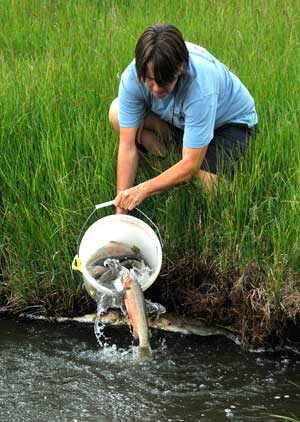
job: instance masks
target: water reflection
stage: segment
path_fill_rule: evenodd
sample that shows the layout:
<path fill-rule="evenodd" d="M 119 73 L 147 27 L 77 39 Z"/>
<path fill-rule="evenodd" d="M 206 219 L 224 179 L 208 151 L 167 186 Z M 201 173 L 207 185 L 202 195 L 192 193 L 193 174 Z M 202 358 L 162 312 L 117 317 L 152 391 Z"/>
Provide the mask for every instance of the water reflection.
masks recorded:
<path fill-rule="evenodd" d="M 275 413 L 290 415 L 299 413 L 300 389 L 293 383 L 300 384 L 300 356 L 286 353 L 268 354 L 245 353 L 237 346 L 223 337 L 201 337 L 177 335 L 164 332 L 155 332 L 151 341 L 154 354 L 153 360 L 143 362 L 135 360 L 135 348 L 132 344 L 131 335 L 127 327 L 105 327 L 107 347 L 100 349 L 95 338 L 92 325 L 68 324 L 50 324 L 34 321 L 16 321 L 1 319 L 0 324 L 0 367 L 1 371 L 0 392 L 1 403 L 0 421 L 66 421 L 125 422 L 133 421 L 154 422 L 197 421 L 216 422 L 229 420 L 240 421 L 276 421 L 266 414 Z"/>

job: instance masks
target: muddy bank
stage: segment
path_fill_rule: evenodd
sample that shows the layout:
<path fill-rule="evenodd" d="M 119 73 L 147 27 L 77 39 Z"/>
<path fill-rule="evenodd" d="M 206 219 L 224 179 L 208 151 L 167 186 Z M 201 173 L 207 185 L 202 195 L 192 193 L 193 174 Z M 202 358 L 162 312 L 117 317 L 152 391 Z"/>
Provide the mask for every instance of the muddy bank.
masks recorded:
<path fill-rule="evenodd" d="M 230 268 L 227 273 L 221 272 L 212 260 L 202 260 L 195 256 L 190 256 L 165 264 L 158 280 L 146 293 L 150 298 L 163 303 L 170 312 L 195 320 L 200 319 L 209 324 L 220 325 L 233 332 L 237 333 L 244 347 L 252 346 L 256 347 L 263 346 L 272 347 L 288 345 L 300 347 L 300 292 L 291 287 L 287 279 L 285 289 L 278 298 L 273 297 L 267 289 L 265 279 L 258 266 L 249 267 L 243 274 L 238 269 Z"/>

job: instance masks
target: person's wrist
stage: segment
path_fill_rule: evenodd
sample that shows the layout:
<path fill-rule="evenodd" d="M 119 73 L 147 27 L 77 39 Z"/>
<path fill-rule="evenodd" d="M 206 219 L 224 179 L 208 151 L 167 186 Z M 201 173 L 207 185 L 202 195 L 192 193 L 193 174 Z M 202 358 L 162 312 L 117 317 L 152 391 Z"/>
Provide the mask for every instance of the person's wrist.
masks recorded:
<path fill-rule="evenodd" d="M 147 187 L 144 182 L 142 183 L 141 183 L 138 185 L 139 189 L 143 192 L 145 196 L 148 196 L 148 191 Z"/>

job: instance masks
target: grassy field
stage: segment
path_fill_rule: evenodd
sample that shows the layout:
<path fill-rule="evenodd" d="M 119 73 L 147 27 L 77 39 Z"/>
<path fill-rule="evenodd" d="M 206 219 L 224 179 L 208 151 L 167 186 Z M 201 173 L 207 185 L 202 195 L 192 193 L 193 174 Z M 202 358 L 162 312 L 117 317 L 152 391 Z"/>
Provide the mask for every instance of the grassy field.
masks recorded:
<path fill-rule="evenodd" d="M 71 271 L 71 263 L 77 248 L 77 238 L 83 223 L 95 204 L 114 198 L 117 139 L 109 125 L 107 116 L 109 105 L 116 95 L 121 72 L 133 57 L 136 40 L 146 26 L 159 22 L 173 23 L 180 28 L 186 40 L 203 45 L 240 77 L 255 98 L 260 121 L 260 134 L 243 164 L 242 171 L 236 175 L 231 184 L 220 183 L 216 196 L 208 197 L 195 182 L 148 199 L 142 204 L 142 208 L 160 227 L 164 241 L 164 265 L 162 276 L 148 293 L 152 298 L 161 300 L 170 309 L 231 327 L 240 333 L 245 342 L 260 344 L 274 338 L 285 338 L 299 321 L 300 309 L 299 276 L 300 242 L 300 80 L 299 76 L 300 12 L 298 1 L 285 2 L 278 0 L 177 1 L 173 4 L 165 1 L 47 0 L 1 0 L 0 5 L 0 117 L 1 261 L 0 302 L 14 312 L 27 311 L 50 315 L 73 315 L 89 311 L 94 305 L 85 295 L 80 275 Z M 139 181 L 153 174 L 153 170 L 145 168 L 139 173 Z"/>

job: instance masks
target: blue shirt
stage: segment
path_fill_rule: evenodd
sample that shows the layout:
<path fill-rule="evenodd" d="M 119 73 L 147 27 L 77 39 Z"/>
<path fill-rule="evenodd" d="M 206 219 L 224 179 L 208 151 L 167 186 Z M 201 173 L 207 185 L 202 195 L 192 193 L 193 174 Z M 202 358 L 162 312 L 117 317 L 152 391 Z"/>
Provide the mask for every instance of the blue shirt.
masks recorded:
<path fill-rule="evenodd" d="M 135 127 L 140 124 L 150 110 L 166 121 L 183 130 L 183 145 L 192 148 L 200 148 L 209 144 L 213 137 L 214 129 L 228 123 L 241 123 L 253 127 L 258 121 L 254 101 L 249 92 L 239 79 L 228 68 L 205 49 L 192 43 L 186 42 L 189 53 L 189 62 L 186 74 L 179 79 L 175 88 L 167 97 L 160 99 L 153 96 L 143 81 L 138 81 L 134 59 L 122 74 L 119 90 L 119 122 L 121 127 Z"/>

